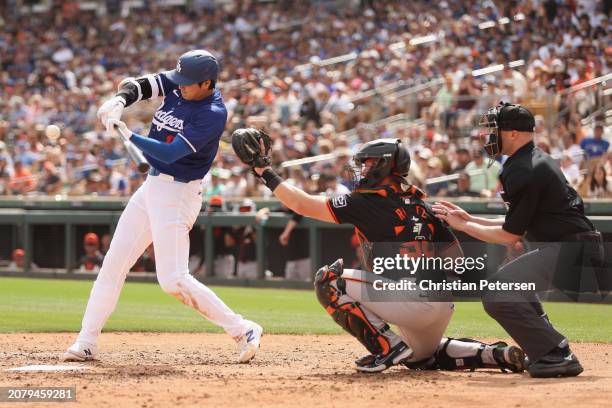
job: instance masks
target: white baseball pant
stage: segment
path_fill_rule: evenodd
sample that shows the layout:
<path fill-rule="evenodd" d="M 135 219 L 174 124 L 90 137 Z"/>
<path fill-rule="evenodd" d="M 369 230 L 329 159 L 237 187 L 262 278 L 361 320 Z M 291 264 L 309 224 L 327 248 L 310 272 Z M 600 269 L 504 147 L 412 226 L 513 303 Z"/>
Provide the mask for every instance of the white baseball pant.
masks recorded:
<path fill-rule="evenodd" d="M 191 276 L 188 271 L 189 249 L 189 232 L 197 218 L 202 204 L 202 188 L 200 180 L 184 183 L 173 181 L 168 175 L 153 176 L 149 175 L 143 184 L 130 199 L 120 218 L 109 249 L 91 292 L 77 341 L 96 344 L 102 328 L 115 308 L 128 272 L 146 248 L 153 242 L 155 255 L 158 282 L 163 290 L 193 308 L 210 321 L 221 327 L 231 336 L 237 339 L 247 330 L 246 321 L 239 315 L 233 312 L 214 292 Z"/>
<path fill-rule="evenodd" d="M 436 351 L 442 339 L 454 311 L 454 304 L 450 302 L 427 302 L 419 298 L 419 292 L 406 292 L 404 301 L 369 301 L 367 294 L 374 280 L 387 280 L 383 277 L 366 271 L 351 269 L 344 269 L 342 276 L 346 283 L 346 300 L 357 301 L 362 305 L 370 322 L 376 327 L 381 328 L 385 322 L 396 325 L 399 330 L 399 337 L 414 351 L 409 361 L 419 361 L 431 357 Z M 398 343 L 397 336 L 390 330 L 385 333 L 392 347 Z"/>

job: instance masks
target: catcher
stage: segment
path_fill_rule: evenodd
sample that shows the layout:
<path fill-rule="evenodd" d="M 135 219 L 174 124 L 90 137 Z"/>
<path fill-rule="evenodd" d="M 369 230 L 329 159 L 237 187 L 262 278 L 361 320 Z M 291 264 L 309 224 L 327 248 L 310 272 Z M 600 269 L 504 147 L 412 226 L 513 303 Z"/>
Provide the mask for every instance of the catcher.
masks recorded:
<path fill-rule="evenodd" d="M 399 139 L 380 139 L 364 144 L 355 156 L 357 188 L 351 194 L 329 197 L 310 195 L 286 182 L 270 168 L 270 139 L 263 131 L 248 128 L 236 130 L 232 135 L 232 145 L 238 157 L 252 169 L 283 204 L 299 214 L 329 223 L 348 223 L 354 225 L 368 259 L 372 260 L 376 252 L 396 248 L 413 256 L 430 255 L 433 248 L 438 256 L 462 256 L 462 251 L 453 233 L 437 219 L 424 199 L 424 193 L 406 182 L 410 163 L 409 154 Z M 424 301 L 418 291 L 407 291 L 398 302 L 371 298 L 373 282 L 384 278 L 371 272 L 344 268 L 342 258 L 330 265 L 322 267 L 315 276 L 315 291 L 319 301 L 336 323 L 353 336 L 368 350 L 369 354 L 356 361 L 356 369 L 363 372 L 379 372 L 398 364 L 420 369 L 473 369 L 483 367 L 522 372 L 524 368 L 524 354 L 521 349 L 501 342 L 489 345 L 470 339 L 442 338 L 455 306 L 449 301 Z M 388 323 L 395 324 L 399 329 L 399 335 L 392 331 Z"/>

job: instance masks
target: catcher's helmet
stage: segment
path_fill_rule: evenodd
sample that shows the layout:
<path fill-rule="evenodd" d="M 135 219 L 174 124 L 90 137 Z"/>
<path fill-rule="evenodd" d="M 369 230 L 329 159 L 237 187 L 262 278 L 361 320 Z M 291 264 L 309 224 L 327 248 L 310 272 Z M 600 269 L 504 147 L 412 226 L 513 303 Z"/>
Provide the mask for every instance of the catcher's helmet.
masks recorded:
<path fill-rule="evenodd" d="M 400 139 L 385 138 L 375 140 L 365 143 L 355 155 L 353 159 L 356 166 L 355 173 L 355 181 L 358 188 L 372 188 L 381 185 L 382 180 L 389 175 L 395 180 L 400 183 L 406 184 L 411 161 L 409 153 L 406 148 L 402 145 Z M 367 159 L 377 159 L 367 169 L 365 175 L 363 170 Z"/>

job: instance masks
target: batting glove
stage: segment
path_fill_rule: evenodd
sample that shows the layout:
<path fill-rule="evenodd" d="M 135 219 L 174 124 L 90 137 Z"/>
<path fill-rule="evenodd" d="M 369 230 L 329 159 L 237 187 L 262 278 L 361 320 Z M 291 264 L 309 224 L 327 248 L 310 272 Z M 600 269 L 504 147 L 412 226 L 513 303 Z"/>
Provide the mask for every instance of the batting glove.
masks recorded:
<path fill-rule="evenodd" d="M 101 105 L 97 112 L 97 116 L 98 118 L 106 128 L 109 132 L 112 128 L 109 124 L 109 120 L 120 120 L 124 109 L 126 101 L 123 97 L 119 96 L 115 96 Z"/>
<path fill-rule="evenodd" d="M 115 119 L 108 119 L 107 124 L 108 128 L 112 130 L 116 130 L 119 135 L 125 140 L 129 140 L 132 136 L 133 132 L 127 127 L 125 123 L 119 120 Z"/>

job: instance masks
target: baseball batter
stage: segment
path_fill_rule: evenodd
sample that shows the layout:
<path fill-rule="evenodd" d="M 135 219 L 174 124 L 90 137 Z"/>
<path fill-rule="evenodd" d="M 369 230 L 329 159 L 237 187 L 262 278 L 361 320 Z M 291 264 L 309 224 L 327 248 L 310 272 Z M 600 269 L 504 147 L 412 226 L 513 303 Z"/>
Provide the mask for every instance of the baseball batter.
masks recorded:
<path fill-rule="evenodd" d="M 330 198 L 308 194 L 296 187 L 284 182 L 272 169 L 267 154 L 270 143 L 267 135 L 255 129 L 238 129 L 232 136 L 232 146 L 242 161 L 250 165 L 266 185 L 283 204 L 300 214 L 330 223 L 349 223 L 355 226 L 365 252 L 369 255 L 397 249 L 406 254 L 413 257 L 425 256 L 457 257 L 463 254 L 453 233 L 437 219 L 424 199 L 424 194 L 406 182 L 411 158 L 399 139 L 380 139 L 364 144 L 354 158 L 357 169 L 358 188 L 351 193 Z M 371 353 L 356 361 L 357 370 L 365 372 L 379 372 L 398 364 L 404 364 L 411 368 L 473 369 L 481 367 L 493 367 L 519 372 L 524 371 L 524 353 L 519 348 L 502 343 L 489 345 L 470 339 L 452 339 L 442 337 L 452 316 L 454 305 L 446 299 L 431 301 L 418 291 L 411 291 L 391 300 L 387 298 L 373 299 L 371 290 L 375 281 L 385 279 L 369 271 L 345 269 L 340 258 L 331 265 L 322 267 L 315 276 L 315 290 L 318 300 L 336 323 L 360 342 Z M 398 326 L 399 334 L 394 333 L 388 323 Z"/>
<path fill-rule="evenodd" d="M 120 134 L 141 149 L 151 166 L 147 179 L 131 198 L 120 218 L 109 249 L 92 290 L 82 323 L 82 328 L 75 342 L 63 356 L 66 361 L 81 361 L 95 359 L 100 332 L 115 307 L 128 271 L 148 246 L 153 242 L 159 283 L 163 290 L 196 310 L 207 319 L 221 327 L 240 344 L 238 362 L 245 363 L 252 359 L 259 347 L 262 328 L 232 311 L 215 293 L 191 276 L 188 271 L 189 233 L 202 207 L 202 179 L 209 170 L 218 149 L 219 141 L 226 123 L 227 113 L 221 94 L 215 87 L 219 69 L 218 60 L 210 53 L 201 49 L 184 53 L 178 60 L 176 69 L 135 79 L 124 80 L 117 95 L 102 105 L 97 115 L 108 130 L 117 129 Z M 153 117 L 148 137 L 141 136 L 130 131 L 120 120 L 124 107 L 155 97 L 163 97 L 163 101 Z"/>

